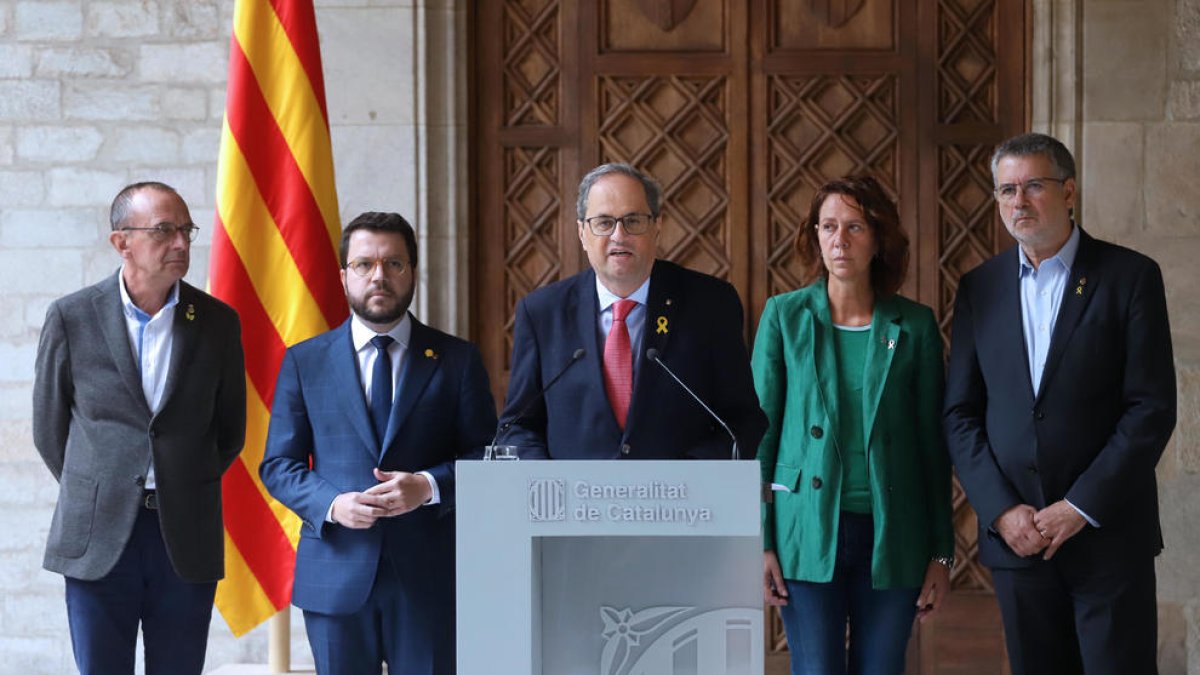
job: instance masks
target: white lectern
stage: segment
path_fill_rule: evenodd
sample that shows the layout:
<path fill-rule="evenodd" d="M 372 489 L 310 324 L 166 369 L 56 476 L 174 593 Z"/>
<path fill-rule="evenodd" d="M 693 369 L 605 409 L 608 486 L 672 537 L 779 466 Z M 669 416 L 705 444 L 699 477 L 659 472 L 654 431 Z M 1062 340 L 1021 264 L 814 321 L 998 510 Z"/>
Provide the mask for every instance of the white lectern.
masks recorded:
<path fill-rule="evenodd" d="M 457 463 L 457 667 L 459 675 L 762 675 L 763 669 L 762 561 L 759 464 L 754 461 L 465 461 Z"/>

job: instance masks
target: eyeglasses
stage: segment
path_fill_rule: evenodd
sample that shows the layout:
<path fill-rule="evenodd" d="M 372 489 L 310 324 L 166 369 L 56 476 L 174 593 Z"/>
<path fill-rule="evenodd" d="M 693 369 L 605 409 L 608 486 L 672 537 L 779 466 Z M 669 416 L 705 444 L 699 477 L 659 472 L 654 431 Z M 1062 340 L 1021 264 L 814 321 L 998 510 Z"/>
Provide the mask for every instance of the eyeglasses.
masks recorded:
<path fill-rule="evenodd" d="M 360 277 L 368 277 L 373 274 L 376 267 L 381 265 L 386 275 L 393 276 L 398 276 L 403 274 L 411 266 L 406 261 L 394 258 L 384 258 L 378 259 L 358 258 L 347 263 L 346 267 Z"/>
<path fill-rule="evenodd" d="M 1017 196 L 1019 190 L 1030 198 L 1038 198 L 1043 194 L 1047 182 L 1053 182 L 1063 185 L 1067 179 L 1062 179 L 1050 177 L 1035 177 L 1018 184 L 1012 183 L 1001 184 L 995 188 L 994 193 L 997 200 L 1005 203 L 1013 201 Z"/>
<path fill-rule="evenodd" d="M 610 236 L 614 233 L 618 222 L 622 227 L 627 235 L 640 235 L 647 232 L 656 216 L 646 213 L 631 213 L 622 217 L 600 216 L 585 219 L 584 221 L 595 236 Z"/>
<path fill-rule="evenodd" d="M 192 224 L 177 225 L 169 223 L 162 223 L 153 227 L 122 227 L 120 231 L 142 231 L 147 232 L 154 241 L 161 242 L 173 240 L 177 234 L 182 233 L 188 242 L 194 242 L 200 228 Z"/>

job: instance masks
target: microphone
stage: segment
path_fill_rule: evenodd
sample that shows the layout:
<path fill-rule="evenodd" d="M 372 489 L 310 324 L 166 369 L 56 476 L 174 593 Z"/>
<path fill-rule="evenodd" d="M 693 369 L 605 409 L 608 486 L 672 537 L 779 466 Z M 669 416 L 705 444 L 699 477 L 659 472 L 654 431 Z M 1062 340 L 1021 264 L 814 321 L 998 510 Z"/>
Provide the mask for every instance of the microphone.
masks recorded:
<path fill-rule="evenodd" d="M 717 422 L 731 438 L 732 444 L 732 460 L 740 460 L 740 455 L 736 437 L 723 419 L 718 415 L 689 387 L 660 359 L 659 351 L 655 348 L 651 348 L 646 351 L 646 358 L 655 362 Z"/>
<path fill-rule="evenodd" d="M 557 374 L 531 398 L 524 403 L 513 418 L 499 426 L 495 435 L 489 445 L 495 445 L 497 440 L 515 424 L 520 421 L 533 403 L 544 397 L 549 390 L 555 385 L 571 366 L 586 356 L 586 349 L 578 348 L 573 353 L 570 358 Z"/>

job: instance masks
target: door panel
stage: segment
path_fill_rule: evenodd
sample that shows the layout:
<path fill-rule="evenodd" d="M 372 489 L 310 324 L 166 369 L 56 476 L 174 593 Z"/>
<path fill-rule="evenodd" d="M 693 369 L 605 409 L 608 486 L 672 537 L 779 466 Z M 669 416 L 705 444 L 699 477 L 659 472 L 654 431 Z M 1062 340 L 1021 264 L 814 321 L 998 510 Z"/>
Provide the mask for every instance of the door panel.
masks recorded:
<path fill-rule="evenodd" d="M 746 303 L 749 336 L 768 297 L 798 287 L 802 276 L 791 244 L 813 193 L 823 181 L 849 173 L 870 172 L 895 194 L 912 243 L 912 266 L 903 293 L 933 307 L 947 342 L 958 277 L 1011 242 L 997 218 L 991 197 L 990 152 L 997 142 L 1027 128 L 1028 2 L 993 0 L 499 0 L 472 3 L 472 154 L 473 338 L 482 350 L 499 401 L 508 380 L 513 308 L 521 297 L 538 286 L 574 274 L 586 263 L 575 232 L 575 190 L 583 172 L 604 161 L 626 161 L 652 174 L 664 185 L 664 225 L 658 255 L 731 281 Z M 989 572 L 977 562 L 976 519 L 956 482 L 954 501 L 957 558 L 953 600 L 943 615 L 919 628 L 909 650 L 909 673 L 1007 672 Z M 786 644 L 778 620 L 768 618 L 768 663 L 786 666 Z"/>

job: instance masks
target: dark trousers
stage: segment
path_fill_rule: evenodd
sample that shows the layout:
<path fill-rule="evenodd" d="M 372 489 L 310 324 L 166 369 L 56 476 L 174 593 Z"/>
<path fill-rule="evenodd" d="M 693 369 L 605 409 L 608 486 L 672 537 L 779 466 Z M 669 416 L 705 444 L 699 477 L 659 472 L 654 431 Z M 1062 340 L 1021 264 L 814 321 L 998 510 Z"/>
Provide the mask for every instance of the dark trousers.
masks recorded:
<path fill-rule="evenodd" d="M 452 587 L 447 587 L 434 602 L 420 601 L 407 593 L 391 563 L 384 556 L 380 562 L 372 590 L 363 606 L 351 614 L 332 615 L 304 611 L 306 630 L 318 675 L 379 675 L 385 662 L 391 675 L 453 675 L 455 668 L 454 600 Z M 337 574 L 335 567 L 330 573 Z"/>
<path fill-rule="evenodd" d="M 789 603 L 780 609 L 791 654 L 791 671 L 793 675 L 898 675 L 903 671 L 906 646 L 912 631 L 919 588 L 877 589 L 872 588 L 871 569 L 873 553 L 873 520 L 871 516 L 842 511 L 838 536 L 837 558 L 832 581 L 825 583 L 785 580 L 789 595 Z M 849 644 L 847 648 L 847 625 L 849 625 Z"/>
<path fill-rule="evenodd" d="M 1073 559 L 1064 548 L 1052 561 L 1039 560 L 1030 568 L 992 570 L 995 588 L 1002 615 L 1006 642 L 1013 675 L 1125 675 L 1129 674 L 1152 675 L 1156 673 L 1157 616 L 1154 559 L 1147 555 L 1136 560 L 1115 562 L 1101 559 Z"/>
<path fill-rule="evenodd" d="M 103 578 L 91 582 L 65 577 L 67 611 L 76 665 L 82 675 L 130 675 L 134 674 L 137 631 L 142 626 L 146 675 L 200 675 L 203 667 L 216 583 L 188 583 L 177 576 L 169 559 L 161 535 L 156 511 L 141 509 L 129 541 L 114 568 Z"/>

